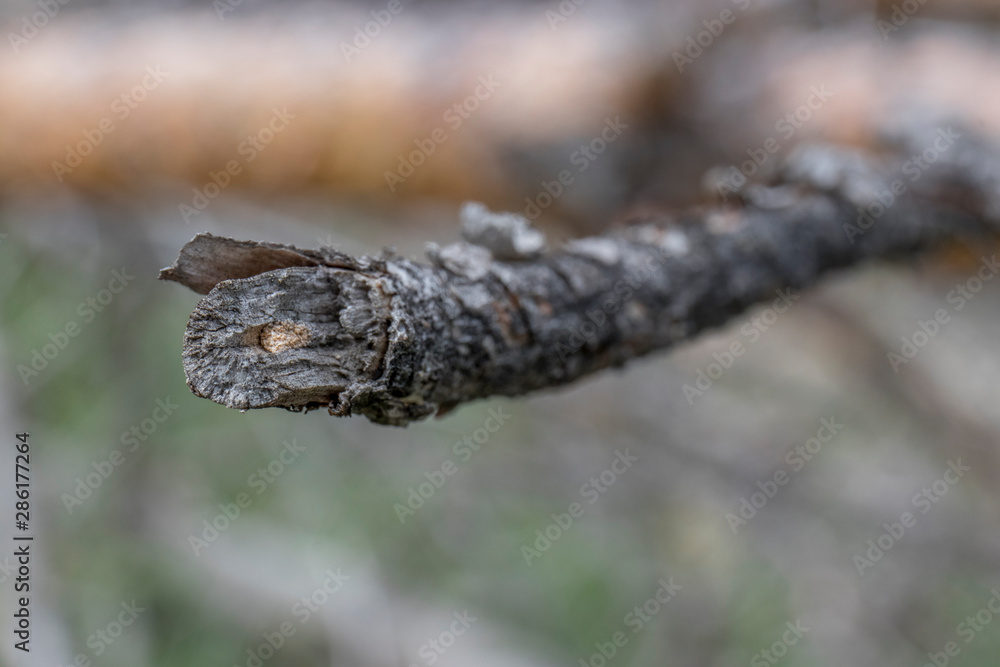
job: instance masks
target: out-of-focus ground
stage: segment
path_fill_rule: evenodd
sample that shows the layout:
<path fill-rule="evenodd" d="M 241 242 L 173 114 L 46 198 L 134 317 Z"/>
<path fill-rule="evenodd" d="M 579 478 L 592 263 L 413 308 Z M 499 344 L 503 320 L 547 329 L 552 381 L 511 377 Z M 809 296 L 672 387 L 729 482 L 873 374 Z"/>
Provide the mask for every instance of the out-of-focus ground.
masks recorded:
<path fill-rule="evenodd" d="M 779 313 L 764 306 L 701 340 L 556 392 L 477 402 L 407 429 L 271 410 L 242 414 L 191 396 L 184 384 L 179 345 L 197 295 L 154 279 L 196 231 L 371 254 L 387 244 L 408 255 L 456 236 L 458 206 L 469 197 L 532 216 L 555 240 L 592 233 L 650 211 L 710 202 L 701 180 L 707 170 L 762 172 L 802 141 L 829 140 L 865 147 L 898 124 L 929 116 L 974 127 L 988 139 L 1000 134 L 995 2 L 928 0 L 895 26 L 893 2 L 776 2 L 562 3 L 545 3 L 406 3 L 356 54 L 341 47 L 388 5 L 244 2 L 227 10 L 207 2 L 126 5 L 69 0 L 24 42 L 10 39 L 42 5 L 15 1 L 4 6 L 0 72 L 0 436 L 8 445 L 0 459 L 0 663 L 14 665 L 593 665 L 787 666 L 993 664 L 1000 647 L 1000 417 L 996 409 L 1000 293 L 986 247 L 901 265 L 879 264 L 835 276 Z M 13 436 L 23 430 L 32 442 L 32 653 L 13 650 Z"/>

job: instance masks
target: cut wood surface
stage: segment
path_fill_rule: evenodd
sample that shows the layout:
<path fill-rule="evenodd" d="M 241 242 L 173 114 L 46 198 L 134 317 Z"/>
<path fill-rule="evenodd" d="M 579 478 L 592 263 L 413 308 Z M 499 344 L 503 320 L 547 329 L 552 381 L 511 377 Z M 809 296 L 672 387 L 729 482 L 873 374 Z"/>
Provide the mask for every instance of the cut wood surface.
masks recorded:
<path fill-rule="evenodd" d="M 296 410 L 326 407 L 332 415 L 362 414 L 381 424 L 403 425 L 467 401 L 495 395 L 513 396 L 568 383 L 588 374 L 676 344 L 723 324 L 757 302 L 794 298 L 827 272 L 875 258 L 904 257 L 948 240 L 970 241 L 994 235 L 1000 220 L 1000 152 L 966 130 L 944 124 L 898 132 L 881 153 L 862 155 L 850 149 L 817 145 L 800 147 L 766 182 L 729 193 L 731 179 L 708 178 L 708 185 L 729 200 L 713 206 L 643 220 L 601 236 L 574 240 L 552 250 L 524 219 L 469 204 L 462 210 L 464 241 L 445 247 L 429 246 L 429 264 L 392 255 L 354 258 L 330 249 L 306 250 L 275 244 L 235 241 L 203 233 L 186 245 L 175 265 L 160 274 L 206 295 L 191 314 L 183 347 L 184 367 L 192 392 L 232 408 L 283 407 Z"/>

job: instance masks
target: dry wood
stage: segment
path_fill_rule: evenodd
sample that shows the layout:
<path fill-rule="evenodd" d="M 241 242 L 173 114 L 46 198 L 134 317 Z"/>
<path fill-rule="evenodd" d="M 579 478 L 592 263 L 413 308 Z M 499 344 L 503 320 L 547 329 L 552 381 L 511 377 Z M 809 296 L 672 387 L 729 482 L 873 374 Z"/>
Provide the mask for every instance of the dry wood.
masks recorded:
<path fill-rule="evenodd" d="M 764 184 L 745 188 L 727 204 L 642 221 L 599 237 L 578 239 L 549 252 L 541 235 L 520 218 L 470 205 L 463 211 L 465 241 L 444 248 L 430 247 L 428 265 L 393 255 L 353 258 L 329 249 L 309 250 L 200 235 L 183 248 L 176 265 L 160 274 L 206 294 L 190 317 L 182 353 L 189 386 L 197 394 L 236 409 L 283 407 L 296 410 L 326 407 L 335 415 L 362 414 L 381 424 L 404 425 L 462 402 L 494 395 L 512 396 L 568 383 L 588 374 L 670 346 L 726 322 L 755 303 L 774 299 L 778 290 L 805 288 L 829 271 L 871 259 L 909 255 L 946 240 L 967 240 L 992 235 L 1000 222 L 1000 153 L 964 130 L 922 127 L 896 139 L 883 154 L 863 156 L 850 150 L 824 146 L 802 147 Z"/>

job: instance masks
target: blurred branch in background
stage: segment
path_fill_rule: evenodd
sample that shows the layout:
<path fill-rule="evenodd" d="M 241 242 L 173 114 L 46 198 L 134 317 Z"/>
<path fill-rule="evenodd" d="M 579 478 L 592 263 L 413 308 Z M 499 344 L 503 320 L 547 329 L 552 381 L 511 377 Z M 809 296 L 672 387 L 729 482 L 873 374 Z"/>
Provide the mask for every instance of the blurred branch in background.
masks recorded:
<path fill-rule="evenodd" d="M 570 221 L 592 231 L 629 207 L 693 204 L 699 175 L 717 163 L 740 162 L 779 119 L 797 110 L 814 86 L 825 86 L 833 96 L 805 122 L 794 123 L 779 138 L 783 152 L 799 141 L 816 138 L 867 144 L 901 112 L 917 109 L 949 114 L 994 136 L 1000 131 L 990 91 L 999 59 L 986 37 L 971 30 L 928 30 L 927 19 L 968 5 L 940 2 L 921 7 L 902 34 L 881 38 L 874 16 L 855 13 L 867 3 L 840 6 L 841 19 L 818 33 L 809 27 L 807 3 L 714 0 L 706 3 L 638 3 L 625 12 L 601 3 L 573 10 L 517 3 L 500 7 L 400 4 L 390 13 L 386 5 L 293 5 L 278 16 L 246 2 L 222 16 L 203 10 L 168 16 L 156 11 L 82 12 L 67 6 L 0 62 L 0 120 L 5 128 L 0 164 L 3 187 L 11 194 L 62 185 L 88 193 L 126 192 L 172 199 L 177 221 L 204 226 L 218 194 L 260 197 L 321 191 L 395 207 L 427 197 L 480 200 L 497 209 L 520 211 L 550 223 Z M 630 127 L 616 142 L 601 145 L 602 127 L 617 115 Z M 560 173 L 570 172 L 572 184 L 559 185 Z"/>

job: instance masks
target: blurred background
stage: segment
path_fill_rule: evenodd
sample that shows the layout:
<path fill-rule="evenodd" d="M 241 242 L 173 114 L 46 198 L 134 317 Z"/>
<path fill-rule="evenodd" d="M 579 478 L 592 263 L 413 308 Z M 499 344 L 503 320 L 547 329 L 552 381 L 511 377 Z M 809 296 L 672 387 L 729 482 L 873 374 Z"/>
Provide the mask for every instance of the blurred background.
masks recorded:
<path fill-rule="evenodd" d="M 190 395 L 179 353 L 186 321 L 199 296 L 155 277 L 197 232 L 368 254 L 390 245 L 409 256 L 456 238 L 460 203 L 471 199 L 528 216 L 557 243 L 669 209 L 713 203 L 705 172 L 756 177 L 799 143 L 820 140 L 865 148 L 884 130 L 915 116 L 947 117 L 1000 139 L 1000 4 L 986 0 L 679 0 L 668 2 L 368 2 L 8 0 L 0 12 L 0 404 L 3 500 L 0 504 L 0 664 L 169 666 L 656 665 L 987 665 L 1000 653 L 1000 416 L 996 409 L 1000 283 L 978 280 L 983 247 L 835 275 L 780 314 L 765 305 L 698 341 L 566 388 L 517 400 L 483 400 L 406 429 L 273 410 L 239 413 Z M 31 653 L 14 650 L 14 433 L 27 431 L 32 445 Z M 925 323 L 943 309 L 948 319 L 930 334 Z M 738 340 L 747 352 L 729 360 L 724 352 Z"/>

